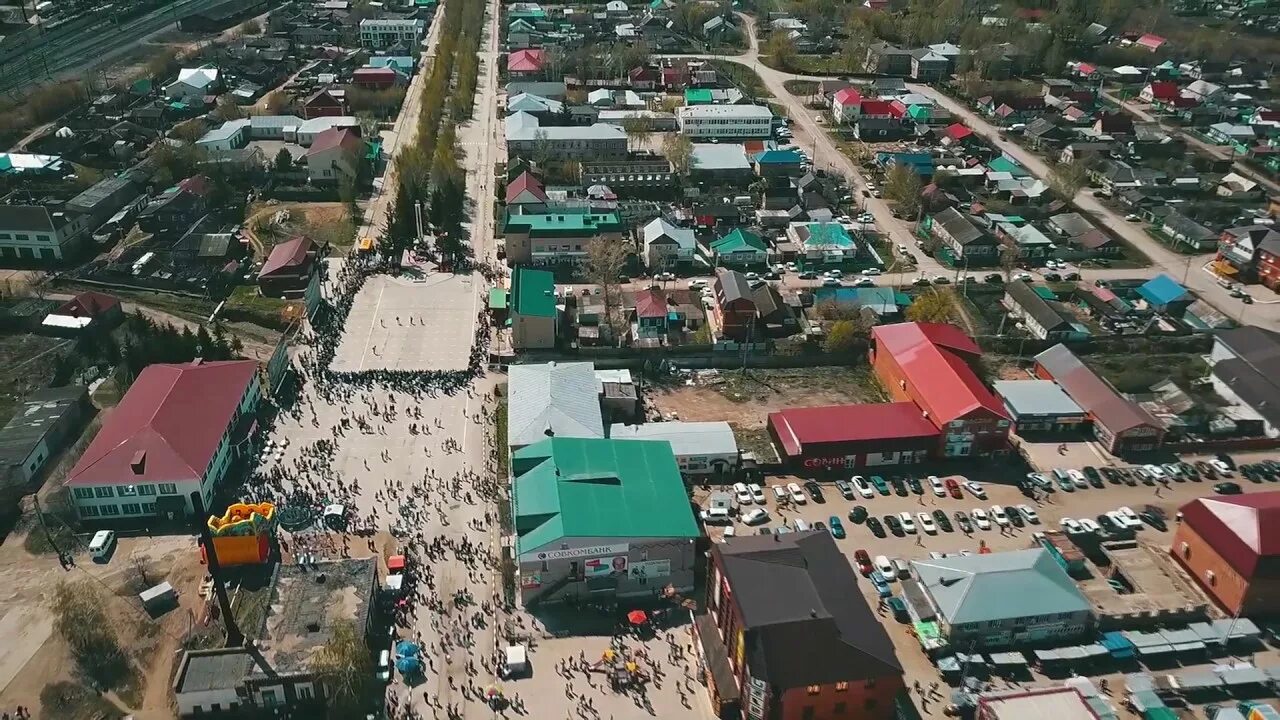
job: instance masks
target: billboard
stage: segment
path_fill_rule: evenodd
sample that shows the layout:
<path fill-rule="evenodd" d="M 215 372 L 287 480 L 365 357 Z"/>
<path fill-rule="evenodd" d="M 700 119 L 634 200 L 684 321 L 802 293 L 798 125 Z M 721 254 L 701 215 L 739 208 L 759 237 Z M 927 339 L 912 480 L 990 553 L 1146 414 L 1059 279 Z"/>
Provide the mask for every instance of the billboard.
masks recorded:
<path fill-rule="evenodd" d="M 660 560 L 642 561 L 633 563 L 627 568 L 629 579 L 633 580 L 650 579 L 657 579 L 669 577 L 671 573 L 671 562 L 668 558 L 667 560 Z"/>
<path fill-rule="evenodd" d="M 629 548 L 629 543 L 589 546 L 578 548 L 574 548 L 538 551 L 523 554 L 518 558 L 521 563 L 535 562 L 542 562 L 589 557 L 603 557 L 628 554 Z"/>
<path fill-rule="evenodd" d="M 627 573 L 628 559 L 626 554 L 612 557 L 587 559 L 583 564 L 584 577 L 589 578 L 607 577 L 617 574 Z"/>

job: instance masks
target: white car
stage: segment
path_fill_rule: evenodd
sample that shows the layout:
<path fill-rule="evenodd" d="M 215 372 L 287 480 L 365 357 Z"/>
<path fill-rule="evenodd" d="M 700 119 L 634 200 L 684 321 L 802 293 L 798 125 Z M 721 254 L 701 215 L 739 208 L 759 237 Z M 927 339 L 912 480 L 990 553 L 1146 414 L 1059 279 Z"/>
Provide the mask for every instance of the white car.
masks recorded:
<path fill-rule="evenodd" d="M 882 271 L 878 268 L 869 268 L 861 271 L 861 275 L 869 277 L 882 275 Z"/>
<path fill-rule="evenodd" d="M 732 524 L 732 517 L 728 509 L 723 507 L 713 507 L 700 511 L 700 517 L 705 524 Z"/>
<path fill-rule="evenodd" d="M 838 278 L 842 278 L 844 274 L 842 270 L 836 269 L 831 269 L 824 274 L 828 277 Z"/>
<path fill-rule="evenodd" d="M 1081 471 L 1076 469 L 1068 469 L 1067 472 L 1069 478 L 1076 488 L 1082 489 L 1086 489 L 1089 487 L 1087 479 Z"/>
<path fill-rule="evenodd" d="M 1006 526 L 1010 525 L 1010 521 L 1003 507 L 997 504 L 990 507 L 992 517 L 996 523 L 1001 526 Z"/>
<path fill-rule="evenodd" d="M 761 508 L 754 508 L 741 516 L 741 521 L 747 525 L 756 525 L 768 521 L 769 515 L 765 509 Z"/>
<path fill-rule="evenodd" d="M 1155 480 L 1160 481 L 1165 480 L 1167 476 L 1164 469 L 1154 464 L 1148 464 L 1143 466 L 1143 469 L 1151 475 Z"/>
<path fill-rule="evenodd" d="M 1033 277 L 1030 273 L 1026 272 L 1020 272 L 1014 275 L 1014 279 L 1025 281 L 1032 281 Z"/>
<path fill-rule="evenodd" d="M 929 514 L 920 511 L 916 516 L 920 527 L 925 533 L 932 535 L 937 534 L 938 529 L 936 524 Z"/>
<path fill-rule="evenodd" d="M 974 509 L 970 514 L 970 516 L 977 528 L 984 530 L 990 530 L 992 527 L 991 523 L 985 510 L 979 507 Z"/>
<path fill-rule="evenodd" d="M 874 287 L 875 283 L 874 279 L 870 277 L 860 277 L 857 281 L 853 282 L 855 287 Z"/>
<path fill-rule="evenodd" d="M 946 497 L 947 493 L 945 486 L 942 480 L 936 476 L 930 474 L 928 481 L 934 493 L 938 497 Z"/>
<path fill-rule="evenodd" d="M 896 572 L 890 560 L 885 555 L 879 555 L 874 558 L 874 564 L 876 568 L 884 576 L 886 580 L 890 580 L 896 577 Z"/>
<path fill-rule="evenodd" d="M 1228 478 L 1233 476 L 1233 471 L 1225 462 L 1217 458 L 1215 458 L 1208 461 L 1220 477 Z"/>
<path fill-rule="evenodd" d="M 896 247 L 897 251 L 900 255 L 905 255 L 910 252 L 908 247 L 904 244 L 899 243 Z"/>
<path fill-rule="evenodd" d="M 665 281 L 674 281 L 676 278 L 675 274 L 670 272 L 661 272 L 654 275 L 654 280 Z"/>
<path fill-rule="evenodd" d="M 746 484 L 740 482 L 734 484 L 733 487 L 735 498 L 740 505 L 745 505 L 753 503 L 753 496 Z"/>
<path fill-rule="evenodd" d="M 899 517 L 904 533 L 911 534 L 916 533 L 916 527 L 911 513 L 903 511 L 899 513 Z"/>
<path fill-rule="evenodd" d="M 766 497 L 762 488 L 759 484 L 753 483 L 748 486 L 752 499 L 757 504 L 764 505 L 766 501 Z"/>
<path fill-rule="evenodd" d="M 1144 526 L 1142 520 L 1134 510 L 1127 506 L 1122 506 L 1115 511 L 1124 519 L 1124 524 L 1135 529 L 1140 529 Z"/>
<path fill-rule="evenodd" d="M 798 483 L 792 482 L 787 484 L 787 491 L 792 502 L 796 504 L 807 504 L 807 497 Z"/>
<path fill-rule="evenodd" d="M 1100 533 L 1102 529 L 1100 525 L 1095 521 L 1089 518 L 1082 518 L 1078 521 L 1082 529 L 1082 532 L 1089 533 Z"/>
<path fill-rule="evenodd" d="M 689 283 L 688 288 L 691 290 L 700 290 L 708 287 L 707 281 L 700 279 L 695 279 Z"/>
<path fill-rule="evenodd" d="M 1078 521 L 1068 517 L 1060 519 L 1060 525 L 1065 532 L 1069 534 L 1079 534 L 1083 532 L 1083 529 Z"/>
<path fill-rule="evenodd" d="M 852 476 L 851 481 L 859 495 L 863 498 L 869 499 L 875 496 L 874 490 L 866 479 L 859 475 Z"/>
<path fill-rule="evenodd" d="M 963 486 L 978 499 L 986 499 L 985 489 L 976 481 L 964 481 Z"/>
<path fill-rule="evenodd" d="M 1017 505 L 1017 509 L 1021 514 L 1028 524 L 1040 524 L 1040 518 L 1034 509 L 1030 506 L 1025 504 Z"/>
<path fill-rule="evenodd" d="M 786 488 L 780 485 L 776 485 L 772 487 L 775 498 L 779 503 L 784 503 L 790 498 Z"/>

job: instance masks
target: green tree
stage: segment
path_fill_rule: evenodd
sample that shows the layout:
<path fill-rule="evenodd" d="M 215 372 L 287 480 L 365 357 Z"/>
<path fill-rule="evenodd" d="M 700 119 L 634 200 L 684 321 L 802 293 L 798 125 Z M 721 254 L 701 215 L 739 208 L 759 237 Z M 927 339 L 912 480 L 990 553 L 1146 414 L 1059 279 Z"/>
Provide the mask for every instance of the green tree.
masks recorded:
<path fill-rule="evenodd" d="M 885 196 L 894 201 L 903 216 L 914 217 L 919 214 L 922 185 L 920 177 L 909 167 L 903 164 L 895 164 L 887 174 L 885 190 Z"/>
<path fill-rule="evenodd" d="M 832 324 L 825 337 L 823 347 L 826 352 L 837 355 L 851 355 L 860 346 L 861 340 L 856 322 L 850 320 L 839 320 Z"/>
<path fill-rule="evenodd" d="M 351 621 L 340 621 L 334 625 L 329 640 L 321 647 L 312 660 L 311 669 L 323 682 L 332 694 L 328 704 L 328 716 L 337 720 L 356 717 L 364 713 L 370 700 L 374 670 L 370 655 L 360 632 Z"/>
<path fill-rule="evenodd" d="M 776 30 L 770 34 L 761 50 L 762 54 L 770 56 L 773 60 L 776 67 L 785 70 L 793 69 L 797 54 L 795 43 L 785 30 Z"/>
<path fill-rule="evenodd" d="M 286 148 L 281 148 L 274 159 L 273 164 L 274 171 L 278 173 L 284 173 L 288 172 L 292 169 L 293 163 L 292 156 Z"/>
<path fill-rule="evenodd" d="M 677 173 L 684 175 L 688 173 L 691 165 L 693 149 L 692 141 L 683 134 L 676 133 L 666 136 L 663 145 L 663 154 L 672 164 Z"/>
<path fill-rule="evenodd" d="M 1059 163 L 1054 166 L 1049 178 L 1049 186 L 1061 199 L 1071 201 L 1088 182 L 1088 169 L 1085 163 L 1080 161 L 1064 163 Z"/>
<path fill-rule="evenodd" d="M 952 318 L 954 309 L 954 300 L 950 293 L 936 288 L 929 288 L 913 300 L 906 310 L 904 315 L 908 321 L 915 322 L 942 323 L 948 322 Z"/>
<path fill-rule="evenodd" d="M 585 275 L 589 281 L 600 286 L 605 308 L 605 324 L 611 331 L 611 342 L 616 344 L 621 335 L 623 320 L 621 316 L 621 293 L 619 283 L 629 252 L 627 246 L 622 242 L 598 239 L 588 243 Z"/>

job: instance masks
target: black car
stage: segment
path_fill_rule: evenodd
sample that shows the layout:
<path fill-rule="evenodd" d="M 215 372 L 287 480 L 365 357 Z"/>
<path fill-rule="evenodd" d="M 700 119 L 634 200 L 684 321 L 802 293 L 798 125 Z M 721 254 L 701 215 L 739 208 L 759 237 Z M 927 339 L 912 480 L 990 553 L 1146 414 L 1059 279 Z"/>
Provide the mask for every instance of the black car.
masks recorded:
<path fill-rule="evenodd" d="M 1088 481 L 1093 487 L 1098 488 L 1104 487 L 1104 482 L 1097 468 L 1090 466 L 1085 466 L 1082 471 Z"/>
<path fill-rule="evenodd" d="M 907 486 L 903 478 L 895 476 L 891 479 L 896 495 L 905 497 L 909 494 Z"/>
<path fill-rule="evenodd" d="M 869 515 L 865 507 L 858 505 L 852 508 L 847 515 L 849 520 L 854 523 L 859 524 L 867 521 L 869 526 Z"/>
<path fill-rule="evenodd" d="M 768 527 L 761 527 L 757 530 L 759 535 L 772 535 L 773 531 Z"/>
<path fill-rule="evenodd" d="M 1126 469 L 1120 470 L 1123 479 L 1126 485 L 1133 487 L 1137 485 L 1139 477 L 1135 468 L 1128 468 Z"/>
<path fill-rule="evenodd" d="M 1121 532 L 1125 529 L 1105 514 L 1101 514 L 1096 517 L 1097 522 L 1105 532 L 1113 534 Z"/>
<path fill-rule="evenodd" d="M 1229 468 L 1233 470 L 1237 468 L 1235 461 L 1227 454 L 1223 452 L 1219 452 L 1215 457 Z"/>
<path fill-rule="evenodd" d="M 1163 531 L 1167 530 L 1167 525 L 1164 520 L 1153 513 L 1145 511 L 1138 513 L 1139 518 L 1153 528 L 1159 531 Z"/>
<path fill-rule="evenodd" d="M 1260 473 L 1256 472 L 1254 467 L 1252 464 L 1244 463 L 1240 463 L 1236 469 L 1241 475 L 1252 482 L 1257 483 L 1262 482 L 1263 478 Z"/>
<path fill-rule="evenodd" d="M 1183 475 L 1189 480 L 1197 482 L 1201 480 L 1200 474 L 1196 467 L 1190 463 L 1186 462 L 1181 462 L 1177 464 Z"/>
<path fill-rule="evenodd" d="M 1105 479 L 1112 484 L 1118 484 L 1122 482 L 1122 476 L 1113 468 L 1105 466 L 1099 470 L 1100 472 Z"/>
<path fill-rule="evenodd" d="M 1207 480 L 1213 480 L 1217 478 L 1217 473 L 1213 466 L 1202 460 L 1196 462 L 1195 466 L 1198 472 Z"/>
<path fill-rule="evenodd" d="M 909 477 L 907 481 L 912 492 L 918 495 L 922 495 L 924 491 L 922 484 L 918 478 L 914 477 Z"/>
<path fill-rule="evenodd" d="M 872 517 L 868 517 L 866 520 L 866 527 L 878 538 L 884 538 L 886 534 L 884 527 L 878 518 Z"/>
<path fill-rule="evenodd" d="M 954 528 L 950 519 L 944 511 L 940 509 L 935 509 L 932 513 L 933 518 L 941 531 L 946 532 L 953 532 Z"/>
<path fill-rule="evenodd" d="M 1266 480 L 1275 482 L 1278 478 L 1278 475 L 1275 469 L 1271 466 L 1270 461 L 1263 461 L 1254 464 L 1255 468 Z"/>
<path fill-rule="evenodd" d="M 1239 484 L 1232 482 L 1223 482 L 1215 485 L 1213 488 L 1216 493 L 1226 495 L 1232 495 L 1241 494 L 1243 491 Z"/>
<path fill-rule="evenodd" d="M 899 519 L 896 515 L 889 514 L 889 515 L 884 516 L 884 523 L 893 534 L 900 537 L 905 534 Z"/>
<path fill-rule="evenodd" d="M 1058 282 L 1062 281 L 1062 277 L 1057 273 L 1052 272 L 1048 273 L 1045 273 L 1043 277 L 1048 282 Z"/>
<path fill-rule="evenodd" d="M 984 278 L 984 282 L 990 284 L 998 284 L 1003 283 L 1004 279 L 1002 275 L 998 273 L 987 274 Z"/>
<path fill-rule="evenodd" d="M 816 521 L 812 523 L 812 528 L 815 530 L 827 530 L 826 524 L 822 521 Z"/>
<path fill-rule="evenodd" d="M 1005 512 L 1006 516 L 1012 525 L 1019 528 L 1024 527 L 1025 521 L 1020 510 L 1012 506 L 1005 506 Z"/>
<path fill-rule="evenodd" d="M 805 489 L 811 496 L 815 503 L 825 503 L 825 499 L 821 487 L 814 480 L 809 480 L 804 483 Z"/>
<path fill-rule="evenodd" d="M 1064 281 L 1077 281 L 1081 280 L 1080 274 L 1076 272 L 1070 272 L 1063 275 Z"/>

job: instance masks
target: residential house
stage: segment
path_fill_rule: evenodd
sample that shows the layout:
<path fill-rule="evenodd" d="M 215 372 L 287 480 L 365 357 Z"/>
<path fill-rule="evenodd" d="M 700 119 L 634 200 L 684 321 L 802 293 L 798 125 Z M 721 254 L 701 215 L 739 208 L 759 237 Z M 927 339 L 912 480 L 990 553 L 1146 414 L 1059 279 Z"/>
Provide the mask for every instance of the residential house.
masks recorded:
<path fill-rule="evenodd" d="M 1043 297 L 1042 292 L 1052 296 L 1052 292 L 1045 288 L 1036 288 L 1021 280 L 1016 280 L 1006 285 L 1006 291 L 1002 303 L 1009 313 L 1010 317 L 1019 319 L 1028 334 L 1041 340 L 1069 341 L 1087 336 L 1088 332 L 1079 327 L 1069 310 L 1059 302 Z"/>
<path fill-rule="evenodd" d="M 547 203 L 548 197 L 541 183 L 532 173 L 526 171 L 521 173 L 518 177 L 506 186 L 506 205 L 528 205 L 541 206 Z"/>
<path fill-rule="evenodd" d="M 757 176 L 763 177 L 775 177 L 779 176 L 798 177 L 804 174 L 804 159 L 797 150 L 791 149 L 786 150 L 772 149 L 757 153 L 753 158 Z"/>
<path fill-rule="evenodd" d="M 319 271 L 321 265 L 317 261 L 320 252 L 308 236 L 298 235 L 273 247 L 258 274 L 258 285 L 262 296 L 279 298 L 290 297 L 302 297 L 312 280 L 312 276 Z"/>
<path fill-rule="evenodd" d="M 557 339 L 559 311 L 555 287 L 554 276 L 551 272 L 527 267 L 518 267 L 513 270 L 510 297 L 510 317 L 512 346 L 517 350 L 555 348 Z"/>
<path fill-rule="evenodd" d="M 542 127 L 536 117 L 527 113 L 517 113 L 505 119 L 505 130 L 508 152 L 513 156 L 523 156 L 527 157 L 541 155 L 547 159 L 589 161 L 623 159 L 627 157 L 627 135 L 619 126 L 596 123 L 587 127 Z"/>
<path fill-rule="evenodd" d="M 1181 90 L 1181 95 L 1192 99 L 1198 104 L 1210 104 L 1222 101 L 1226 95 L 1226 91 L 1222 86 L 1200 79 L 1190 83 Z"/>
<path fill-rule="evenodd" d="M 262 392 L 258 362 L 250 360 L 206 362 L 175 364 L 156 363 L 143 369 L 70 472 L 67 482 L 76 511 L 81 521 L 94 524 L 116 524 L 123 522 L 154 524 L 157 519 L 187 520 L 198 510 L 207 510 L 227 471 L 239 456 L 251 451 L 249 438 Z M 203 507 L 192 506 L 191 494 L 200 496 Z"/>
<path fill-rule="evenodd" d="M 869 720 L 888 720 L 894 716 L 897 696 L 905 690 L 902 667 L 884 628 L 865 601 L 852 568 L 828 532 L 812 531 L 775 536 L 746 535 L 711 544 L 705 611 L 694 615 L 694 647 L 708 671 L 710 693 L 717 717 L 749 717 L 758 720 L 853 717 Z"/>
<path fill-rule="evenodd" d="M 17 500 L 36 485 L 43 471 L 65 448 L 79 437 L 79 430 L 93 412 L 86 387 L 82 385 L 70 385 L 65 387 L 42 388 L 17 401 L 13 415 L 0 432 L 0 511 L 7 515 L 19 511 Z"/>
<path fill-rule="evenodd" d="M 567 92 L 567 85 L 562 81 L 514 80 L 505 84 L 505 90 L 508 97 L 523 94 L 533 95 L 555 101 L 564 102 Z"/>
<path fill-rule="evenodd" d="M 855 261 L 859 254 L 858 245 L 843 225 L 833 222 L 792 223 L 787 229 L 787 238 L 799 249 L 798 254 L 806 265 L 815 264 L 843 264 Z"/>
<path fill-rule="evenodd" d="M 1144 103 L 1156 105 L 1173 103 L 1180 96 L 1180 88 L 1174 81 L 1158 81 L 1149 82 L 1139 93 L 1139 99 Z"/>
<path fill-rule="evenodd" d="M 1137 46 L 1154 53 L 1164 47 L 1168 42 L 1165 38 L 1149 33 L 1145 33 L 1133 42 Z"/>
<path fill-rule="evenodd" d="M 336 96 L 331 88 L 325 87 L 313 93 L 304 100 L 302 107 L 304 119 L 311 119 L 321 117 L 338 117 L 346 114 L 344 103 Z"/>
<path fill-rule="evenodd" d="M 319 185 L 329 185 L 356 181 L 359 176 L 361 160 L 365 153 L 364 143 L 352 128 L 331 128 L 318 136 L 308 149 L 304 159 L 307 167 L 309 182 Z"/>
<path fill-rule="evenodd" d="M 837 122 L 846 123 L 855 121 L 860 113 L 863 96 L 861 92 L 855 88 L 846 86 L 833 94 L 830 101 L 833 116 Z"/>
<path fill-rule="evenodd" d="M 877 42 L 868 46 L 864 61 L 864 68 L 866 72 L 886 75 L 907 76 L 911 75 L 913 58 L 910 51 L 884 42 Z"/>
<path fill-rule="evenodd" d="M 741 228 L 736 228 L 727 234 L 711 242 L 704 254 L 708 255 L 708 263 L 713 267 L 755 267 L 765 265 L 768 260 L 768 248 L 765 242 L 759 235 Z"/>
<path fill-rule="evenodd" d="M 60 203 L 41 204 L 29 202 L 30 192 L 16 191 L 0 201 L 0 259 L 52 262 L 73 258 L 83 246 L 91 229 L 90 216 L 68 213 Z"/>
<path fill-rule="evenodd" d="M 1262 186 L 1258 182 L 1234 172 L 1231 172 L 1223 176 L 1214 189 L 1216 195 L 1221 198 L 1239 202 L 1254 202 L 1263 200 L 1265 196 Z"/>
<path fill-rule="evenodd" d="M 1088 173 L 1091 182 L 1100 187 L 1104 195 L 1113 196 L 1123 189 L 1166 184 L 1168 180 L 1167 174 L 1161 170 L 1144 166 L 1135 166 L 1123 161 L 1108 159 L 1097 166 L 1089 168 Z"/>
<path fill-rule="evenodd" d="M 94 291 L 86 291 L 76 294 L 73 298 L 52 311 L 45 319 L 42 325 L 45 329 L 60 334 L 74 335 L 83 332 L 98 332 L 112 329 L 124 321 L 124 314 L 120 300 L 114 296 Z"/>
<path fill-rule="evenodd" d="M 212 156 L 225 153 L 245 147 L 249 141 L 250 120 L 246 119 L 229 120 L 219 127 L 210 130 L 194 142 L 196 146 Z"/>
<path fill-rule="evenodd" d="M 534 77 L 542 74 L 546 61 L 545 52 L 540 49 L 525 49 L 511 53 L 507 59 L 507 74 L 512 77 Z"/>
<path fill-rule="evenodd" d="M 751 287 L 743 274 L 736 271 L 723 268 L 716 268 L 713 286 L 715 301 L 714 313 L 719 336 L 740 341 L 752 339 L 756 316 L 756 308 Z"/>
<path fill-rule="evenodd" d="M 1051 232 L 1065 239 L 1068 246 L 1073 250 L 1092 255 L 1112 256 L 1120 254 L 1123 249 L 1120 243 L 1096 227 L 1081 215 L 1073 212 L 1054 215 L 1049 218 L 1047 225 Z"/>
<path fill-rule="evenodd" d="M 1219 237 L 1219 246 L 1214 271 L 1244 283 L 1259 282 L 1274 290 L 1280 286 L 1280 231 L 1269 225 L 1251 225 L 1225 229 Z"/>
<path fill-rule="evenodd" d="M 1093 129 L 1098 136 L 1108 136 L 1120 140 L 1125 140 L 1134 134 L 1134 121 L 1130 114 L 1122 110 L 1111 112 L 1101 112 L 1097 114 Z"/>
<path fill-rule="evenodd" d="M 426 21 L 419 18 L 365 18 L 360 21 L 359 30 L 361 47 L 367 50 L 386 50 L 397 46 L 409 48 L 411 53 L 417 54 L 426 28 Z"/>
<path fill-rule="evenodd" d="M 799 306 L 794 307 L 783 298 L 776 287 L 768 283 L 758 283 L 752 289 L 752 299 L 756 309 L 758 322 L 767 337 L 778 338 L 788 337 L 799 331 Z"/>
<path fill-rule="evenodd" d="M 669 270 L 688 265 L 692 263 L 697 246 L 697 242 L 693 230 L 676 226 L 659 217 L 646 224 L 642 231 L 644 249 L 647 266 L 652 270 Z"/>
<path fill-rule="evenodd" d="M 527 93 L 514 94 L 508 94 L 506 101 L 506 111 L 509 116 L 518 113 L 526 113 L 538 118 L 540 123 L 559 116 L 563 113 L 565 106 L 563 102 Z"/>
<path fill-rule="evenodd" d="M 1056 246 L 1053 241 L 1032 224 L 1023 224 L 1017 225 L 1007 222 L 995 222 L 997 239 L 1009 246 L 1016 249 L 1018 258 L 1036 264 L 1055 255 Z"/>
<path fill-rule="evenodd" d="M 948 58 L 926 47 L 910 50 L 910 75 L 914 80 L 924 83 L 938 82 L 944 80 L 950 76 L 952 65 Z"/>
<path fill-rule="evenodd" d="M 1189 247 L 1197 251 L 1206 252 L 1216 249 L 1218 238 L 1218 234 L 1201 224 L 1177 211 L 1173 210 L 1166 214 L 1157 225 L 1157 229 L 1177 246 L 1184 246 Z"/>
<path fill-rule="evenodd" d="M 995 265 L 999 260 L 999 250 L 1000 244 L 996 238 L 978 225 L 967 215 L 961 213 L 953 208 L 947 208 L 937 213 L 926 216 L 920 224 L 920 232 L 937 241 L 955 263 L 967 266 L 977 267 Z"/>
<path fill-rule="evenodd" d="M 165 86 L 165 94 L 169 99 L 182 101 L 191 100 L 199 100 L 207 96 L 218 94 L 221 88 L 221 76 L 219 70 L 213 67 L 202 67 L 198 68 L 185 68 L 180 70 L 175 81 Z"/>
<path fill-rule="evenodd" d="M 506 258 L 509 265 L 527 264 L 534 265 L 574 264 L 585 262 L 589 243 L 597 239 L 609 242 L 622 242 L 622 235 L 625 225 L 615 210 L 598 210 L 585 206 L 549 207 L 538 212 L 514 212 L 521 208 L 508 208 L 503 226 Z"/>
<path fill-rule="evenodd" d="M 379 90 L 406 85 L 409 80 L 405 74 L 395 68 L 389 67 L 376 68 L 372 67 L 361 67 L 352 72 L 352 82 L 355 86 L 367 89 Z"/>
<path fill-rule="evenodd" d="M 660 78 L 660 75 L 656 69 L 646 66 L 641 66 L 632 69 L 628 74 L 628 78 L 631 88 L 638 91 L 650 91 L 656 89 Z"/>
<path fill-rule="evenodd" d="M 588 187 L 602 184 L 618 194 L 630 191 L 641 192 L 656 192 L 673 189 L 676 173 L 670 161 L 658 156 L 630 158 L 624 160 L 608 162 L 581 162 L 581 183 Z"/>
<path fill-rule="evenodd" d="M 1167 274 L 1162 273 L 1138 286 L 1136 292 L 1153 310 L 1176 317 L 1181 315 L 1186 308 L 1195 298 L 1190 292 Z"/>
<path fill-rule="evenodd" d="M 208 212 L 208 198 L 211 191 L 211 182 L 206 176 L 197 175 L 185 179 L 153 198 L 138 215 L 138 226 L 142 231 L 159 236 L 184 233 L 193 224 Z"/>
<path fill-rule="evenodd" d="M 862 115 L 855 121 L 854 130 L 855 137 L 862 141 L 879 142 L 885 142 L 905 138 L 911 131 L 904 126 L 900 118 L 894 117 L 877 117 Z"/>
<path fill-rule="evenodd" d="M 1205 135 L 1211 140 L 1219 144 L 1232 146 L 1239 154 L 1247 154 L 1249 150 L 1257 141 L 1257 134 L 1252 126 L 1227 122 L 1219 122 L 1211 125 L 1205 130 Z"/>

